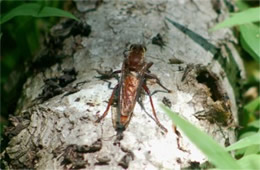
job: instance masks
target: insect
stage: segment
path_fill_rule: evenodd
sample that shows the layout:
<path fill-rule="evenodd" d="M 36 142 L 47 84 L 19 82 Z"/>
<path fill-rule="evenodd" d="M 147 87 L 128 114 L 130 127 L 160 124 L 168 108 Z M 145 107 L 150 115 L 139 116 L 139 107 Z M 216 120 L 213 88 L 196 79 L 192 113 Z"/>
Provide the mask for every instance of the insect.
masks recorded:
<path fill-rule="evenodd" d="M 119 82 L 114 88 L 105 111 L 102 116 L 97 119 L 96 122 L 100 122 L 108 113 L 109 109 L 112 104 L 116 104 L 116 113 L 112 119 L 114 128 L 119 132 L 125 130 L 130 122 L 137 99 L 140 97 L 140 93 L 142 89 L 148 94 L 156 124 L 160 127 L 167 133 L 167 130 L 159 121 L 156 114 L 153 103 L 150 91 L 146 84 L 146 79 L 155 79 L 157 84 L 170 93 L 171 91 L 162 85 L 158 77 L 150 72 L 149 69 L 153 64 L 152 62 L 145 62 L 145 58 L 146 46 L 139 44 L 131 44 L 130 49 L 124 52 L 124 59 L 121 70 L 114 71 L 111 75 L 121 73 L 121 77 Z"/>

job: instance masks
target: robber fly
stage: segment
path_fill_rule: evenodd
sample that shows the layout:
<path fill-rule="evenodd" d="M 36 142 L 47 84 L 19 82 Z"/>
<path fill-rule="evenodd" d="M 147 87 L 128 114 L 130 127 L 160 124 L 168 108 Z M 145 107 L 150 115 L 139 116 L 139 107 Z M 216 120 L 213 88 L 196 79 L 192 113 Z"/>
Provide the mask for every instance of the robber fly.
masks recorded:
<path fill-rule="evenodd" d="M 124 52 L 124 59 L 121 70 L 114 71 L 111 75 L 114 74 L 121 73 L 121 77 L 120 81 L 114 88 L 105 111 L 102 116 L 97 119 L 96 122 L 100 122 L 107 114 L 111 105 L 116 103 L 116 113 L 112 120 L 114 128 L 118 131 L 124 131 L 127 127 L 131 119 L 136 102 L 140 95 L 141 90 L 144 89 L 147 94 L 148 94 L 154 117 L 157 124 L 160 127 L 167 133 L 167 130 L 159 121 L 156 114 L 153 103 L 150 91 L 146 84 L 146 79 L 155 79 L 158 84 L 164 89 L 168 92 L 172 92 L 160 83 L 159 78 L 155 75 L 150 73 L 149 68 L 154 64 L 151 62 L 148 63 L 144 61 L 146 49 L 145 45 L 136 44 L 132 44 L 129 50 Z"/>

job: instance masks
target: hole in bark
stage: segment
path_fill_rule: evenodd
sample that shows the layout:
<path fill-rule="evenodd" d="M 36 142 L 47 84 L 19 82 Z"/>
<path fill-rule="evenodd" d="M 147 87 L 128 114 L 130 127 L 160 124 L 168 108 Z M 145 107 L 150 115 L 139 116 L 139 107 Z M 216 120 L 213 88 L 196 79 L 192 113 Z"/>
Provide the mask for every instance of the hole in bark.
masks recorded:
<path fill-rule="evenodd" d="M 43 149 L 43 145 L 39 144 L 41 145 L 38 146 L 40 150 Z"/>
<path fill-rule="evenodd" d="M 211 96 L 214 101 L 220 100 L 222 99 L 222 95 L 220 91 L 219 90 L 218 79 L 216 75 L 210 73 L 206 70 L 203 70 L 202 72 L 201 70 L 196 78 L 198 82 L 204 84 L 209 88 L 212 95 L 213 96 Z"/>

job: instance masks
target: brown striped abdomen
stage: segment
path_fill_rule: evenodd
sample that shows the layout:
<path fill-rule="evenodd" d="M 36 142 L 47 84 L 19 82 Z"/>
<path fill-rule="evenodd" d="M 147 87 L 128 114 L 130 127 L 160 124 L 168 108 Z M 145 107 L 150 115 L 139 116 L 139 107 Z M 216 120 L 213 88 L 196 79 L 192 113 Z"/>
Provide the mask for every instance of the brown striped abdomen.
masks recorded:
<path fill-rule="evenodd" d="M 127 116 L 131 114 L 131 112 L 133 112 L 135 105 L 137 96 L 137 92 L 140 81 L 135 74 L 133 74 L 129 73 L 125 78 L 123 84 L 121 92 L 121 104 L 120 102 L 121 108 L 121 115 Z"/>

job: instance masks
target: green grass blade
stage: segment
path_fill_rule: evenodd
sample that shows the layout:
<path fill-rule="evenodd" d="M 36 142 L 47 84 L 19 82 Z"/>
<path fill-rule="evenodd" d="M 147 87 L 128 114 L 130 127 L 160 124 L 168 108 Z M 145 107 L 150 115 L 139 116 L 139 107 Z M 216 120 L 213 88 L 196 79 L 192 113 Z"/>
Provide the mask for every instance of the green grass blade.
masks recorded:
<path fill-rule="evenodd" d="M 243 47 L 256 61 L 260 62 L 260 27 L 256 25 L 252 24 L 247 24 L 245 25 L 241 25 L 240 27 L 241 39 L 241 43 Z"/>
<path fill-rule="evenodd" d="M 255 170 L 259 170 L 260 168 L 260 155 L 258 154 L 254 154 L 246 156 L 243 157 L 239 160 L 238 161 L 239 165 L 245 169 Z"/>
<path fill-rule="evenodd" d="M 246 0 L 236 0 L 235 3 L 235 4 L 240 10 L 244 10 L 250 8 L 250 6 L 244 1 Z"/>
<path fill-rule="evenodd" d="M 252 145 L 248 147 L 246 147 L 244 154 L 244 156 L 253 155 L 251 154 L 256 154 L 260 153 L 260 145 Z"/>
<path fill-rule="evenodd" d="M 44 7 L 40 12 L 38 17 L 47 17 L 54 16 L 65 17 L 77 20 L 78 21 L 79 21 L 78 18 L 75 17 L 75 16 L 68 12 L 57 8 L 51 7 Z"/>
<path fill-rule="evenodd" d="M 35 16 L 39 10 L 39 6 L 38 4 L 30 3 L 28 4 L 24 4 L 17 7 L 13 9 L 5 15 L 2 17 L 1 18 L 0 24 L 2 24 L 8 21 L 17 16 Z"/>
<path fill-rule="evenodd" d="M 252 113 L 258 109 L 260 108 L 260 95 L 259 97 L 255 99 L 249 103 L 245 106 L 244 105 L 244 110 L 246 110 L 248 112 Z"/>
<path fill-rule="evenodd" d="M 260 127 L 260 119 L 258 119 L 254 121 L 249 123 L 248 126 L 251 126 L 259 129 Z"/>
<path fill-rule="evenodd" d="M 249 136 L 240 140 L 233 144 L 227 147 L 226 150 L 229 151 L 237 149 L 239 149 L 250 146 L 251 145 L 260 145 L 260 133 L 257 133 L 251 136 Z"/>
<path fill-rule="evenodd" d="M 174 122 L 174 124 L 178 126 L 182 131 L 208 158 L 217 168 L 226 169 L 240 169 L 240 167 L 236 162 L 224 148 L 218 144 L 210 137 L 206 134 L 190 123 L 177 115 L 177 114 L 173 112 L 168 108 L 162 105 L 161 106 L 162 108 L 165 112 Z"/>
<path fill-rule="evenodd" d="M 259 12 L 260 14 L 260 7 L 256 7 L 258 8 L 252 8 L 245 10 L 245 11 L 233 14 L 234 15 L 224 21 L 218 24 L 209 31 L 214 31 L 218 29 L 230 27 L 237 25 L 239 25 L 253 22 L 260 21 Z"/>
<path fill-rule="evenodd" d="M 44 7 L 39 4 L 35 3 L 28 3 L 21 5 L 13 9 L 5 15 L 2 18 L 1 16 L 0 24 L 2 24 L 8 21 L 17 16 L 24 16 L 41 17 L 48 17 L 55 16 L 72 18 L 73 19 L 78 20 L 75 16 L 68 12 L 57 8 L 49 7 Z"/>

